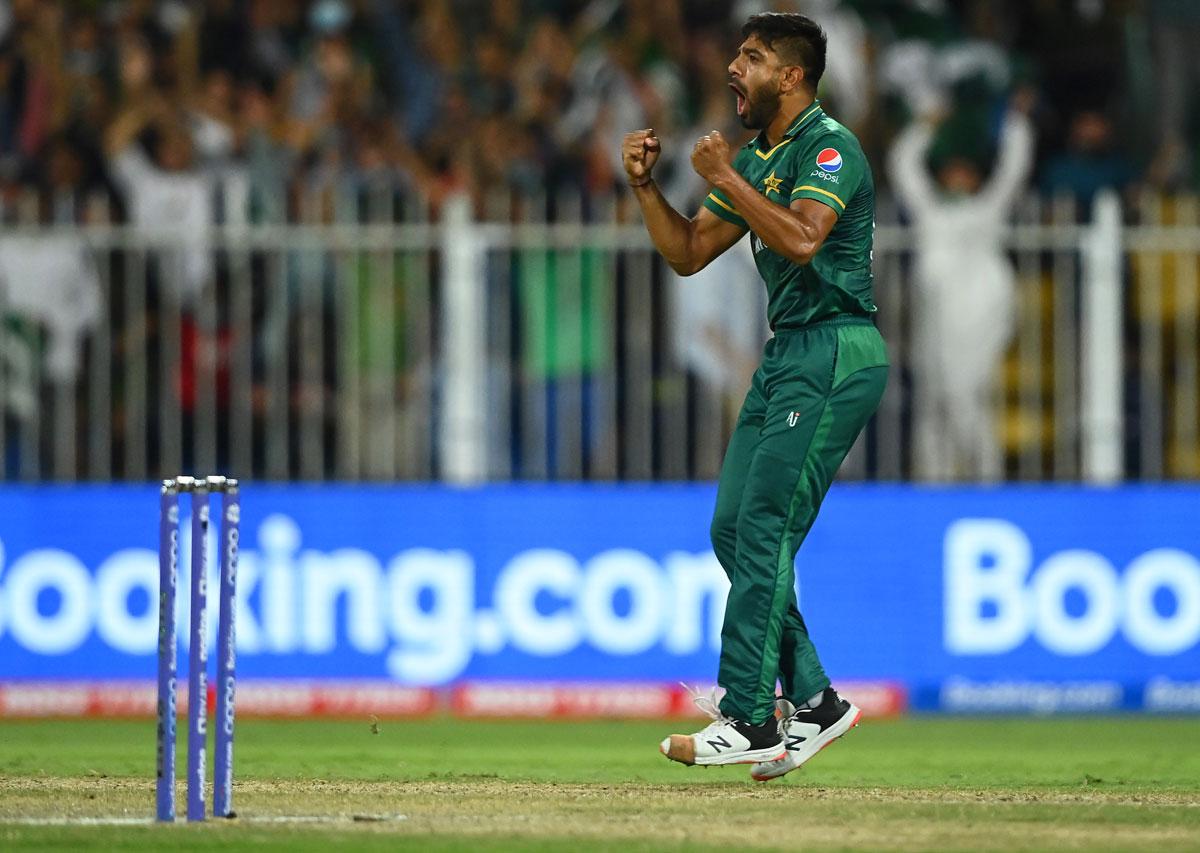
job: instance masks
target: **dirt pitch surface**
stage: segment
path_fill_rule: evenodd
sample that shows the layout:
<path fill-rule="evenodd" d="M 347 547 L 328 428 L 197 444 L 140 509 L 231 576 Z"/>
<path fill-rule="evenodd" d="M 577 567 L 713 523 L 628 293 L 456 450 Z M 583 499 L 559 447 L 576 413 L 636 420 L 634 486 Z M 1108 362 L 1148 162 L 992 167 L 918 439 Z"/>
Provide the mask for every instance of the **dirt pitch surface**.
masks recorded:
<path fill-rule="evenodd" d="M 300 851 L 333 849 L 658 850 L 818 849 L 823 850 L 1200 850 L 1200 719 L 965 720 L 921 718 L 864 726 L 786 779 L 762 785 L 749 781 L 746 768 L 686 768 L 666 761 L 655 751 L 663 726 L 645 723 L 415 722 L 244 722 L 238 729 L 235 819 L 165 826 L 153 824 L 153 724 L 148 722 L 0 723 L 0 849 L 222 850 L 256 848 Z"/>

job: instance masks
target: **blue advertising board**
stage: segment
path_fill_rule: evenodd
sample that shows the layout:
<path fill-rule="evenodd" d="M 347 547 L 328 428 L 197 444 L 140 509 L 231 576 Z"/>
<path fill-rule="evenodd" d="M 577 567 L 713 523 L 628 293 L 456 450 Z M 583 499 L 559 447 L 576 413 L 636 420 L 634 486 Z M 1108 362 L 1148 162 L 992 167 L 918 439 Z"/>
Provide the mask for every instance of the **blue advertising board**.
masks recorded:
<path fill-rule="evenodd" d="M 239 675 L 248 678 L 370 678 L 410 685 L 443 685 L 465 680 L 707 682 L 715 677 L 726 581 L 706 539 L 714 492 L 710 485 L 624 485 L 498 486 L 482 488 L 250 485 L 243 488 L 237 627 Z M 1200 710 L 1200 489 L 1189 487 L 1018 487 L 979 489 L 849 485 L 833 489 L 797 561 L 800 606 L 833 678 L 895 681 L 905 686 L 915 708 L 934 710 Z M 157 636 L 157 492 L 146 486 L 41 486 L 0 488 L 0 681 L 152 678 Z M 186 596 L 180 595 L 181 625 L 186 625 Z M 186 524 L 180 553 L 190 553 Z"/>

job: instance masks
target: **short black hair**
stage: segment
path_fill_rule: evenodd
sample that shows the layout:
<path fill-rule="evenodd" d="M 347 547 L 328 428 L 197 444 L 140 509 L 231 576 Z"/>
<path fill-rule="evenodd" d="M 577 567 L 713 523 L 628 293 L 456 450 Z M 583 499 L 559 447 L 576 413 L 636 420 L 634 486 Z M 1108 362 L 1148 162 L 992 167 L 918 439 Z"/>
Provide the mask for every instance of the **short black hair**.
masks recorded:
<path fill-rule="evenodd" d="M 786 64 L 800 66 L 804 71 L 805 80 L 815 91 L 825 68 L 827 40 L 825 32 L 814 20 L 802 14 L 786 12 L 768 12 L 751 16 L 742 28 L 742 39 L 754 36 L 779 55 Z"/>

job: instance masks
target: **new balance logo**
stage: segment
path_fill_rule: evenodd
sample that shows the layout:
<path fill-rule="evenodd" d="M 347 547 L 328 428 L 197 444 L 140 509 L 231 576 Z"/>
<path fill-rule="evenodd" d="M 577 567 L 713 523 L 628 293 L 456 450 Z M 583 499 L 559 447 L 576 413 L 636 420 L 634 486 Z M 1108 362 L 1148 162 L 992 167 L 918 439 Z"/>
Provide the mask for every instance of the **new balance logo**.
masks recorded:
<path fill-rule="evenodd" d="M 732 746 L 723 736 L 716 739 L 707 741 L 708 745 L 718 752 L 723 748 L 728 749 Z"/>
<path fill-rule="evenodd" d="M 786 744 L 786 749 L 790 750 L 794 750 L 798 749 L 800 744 L 807 740 L 807 737 L 796 735 L 790 735 Z"/>

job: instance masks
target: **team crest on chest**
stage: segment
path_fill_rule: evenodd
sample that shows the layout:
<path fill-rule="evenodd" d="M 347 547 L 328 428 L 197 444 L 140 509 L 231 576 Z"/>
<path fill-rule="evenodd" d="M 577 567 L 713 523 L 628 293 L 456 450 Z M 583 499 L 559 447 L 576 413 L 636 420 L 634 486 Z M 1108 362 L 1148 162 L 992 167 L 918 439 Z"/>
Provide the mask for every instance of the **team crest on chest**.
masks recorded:
<path fill-rule="evenodd" d="M 768 197 L 772 192 L 779 194 L 783 179 L 777 178 L 774 169 L 770 175 L 763 179 L 763 194 Z"/>

